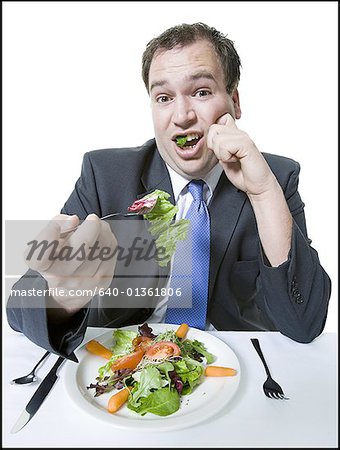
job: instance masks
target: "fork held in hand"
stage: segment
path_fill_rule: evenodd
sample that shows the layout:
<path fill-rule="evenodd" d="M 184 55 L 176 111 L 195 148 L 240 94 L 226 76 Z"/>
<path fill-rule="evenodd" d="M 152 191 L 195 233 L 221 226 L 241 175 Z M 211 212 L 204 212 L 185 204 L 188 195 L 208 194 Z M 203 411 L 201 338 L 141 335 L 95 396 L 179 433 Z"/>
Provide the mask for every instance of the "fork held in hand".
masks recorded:
<path fill-rule="evenodd" d="M 102 220 L 107 219 L 116 216 L 127 217 L 132 216 L 136 216 L 141 214 L 134 212 L 128 213 L 124 213 L 118 212 L 116 213 L 112 213 L 99 218 Z M 60 233 L 60 237 L 63 238 L 67 236 L 70 232 L 75 231 L 76 231 L 80 224 L 76 226 L 75 226 Z"/>
<path fill-rule="evenodd" d="M 289 399 L 285 395 L 280 385 L 272 378 L 268 367 L 259 344 L 259 340 L 256 338 L 251 338 L 251 341 L 259 356 L 264 366 L 267 375 L 267 379 L 263 385 L 263 389 L 266 396 L 273 399 Z"/>

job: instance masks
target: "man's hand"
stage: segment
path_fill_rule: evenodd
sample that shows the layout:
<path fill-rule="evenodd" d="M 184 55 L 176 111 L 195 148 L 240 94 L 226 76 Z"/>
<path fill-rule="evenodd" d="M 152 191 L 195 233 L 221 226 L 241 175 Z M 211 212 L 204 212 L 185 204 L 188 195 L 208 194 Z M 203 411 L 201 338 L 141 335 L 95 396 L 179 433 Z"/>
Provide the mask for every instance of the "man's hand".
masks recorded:
<path fill-rule="evenodd" d="M 238 129 L 231 115 L 228 113 L 218 119 L 216 124 L 211 125 L 208 133 L 207 142 L 208 147 L 213 151 L 223 168 L 228 178 L 233 185 L 247 194 L 253 209 L 256 218 L 259 235 L 264 251 L 271 265 L 278 266 L 287 260 L 291 245 L 292 227 L 292 217 L 280 185 L 263 156 L 246 133 Z"/>
<path fill-rule="evenodd" d="M 247 133 L 238 129 L 232 116 L 228 113 L 218 119 L 217 123 L 212 125 L 209 130 L 207 138 L 207 145 L 215 154 L 223 168 L 228 178 L 234 186 L 243 191 L 249 196 L 263 194 L 272 188 L 276 183 L 275 178 L 267 163 Z"/>
<path fill-rule="evenodd" d="M 37 250 L 31 257 L 27 258 L 28 250 L 25 254 L 25 260 L 30 268 L 40 273 L 46 280 L 50 288 L 56 293 L 51 300 L 51 307 L 62 309 L 56 315 L 60 317 L 72 314 L 80 309 L 90 301 L 95 290 L 106 289 L 111 283 L 117 259 L 115 251 L 117 243 L 108 223 L 99 219 L 95 214 L 90 214 L 86 219 L 76 230 L 63 237 L 66 231 L 75 227 L 80 223 L 77 216 L 69 216 L 61 214 L 54 217 L 42 231 L 37 238 L 38 244 L 45 242 L 44 251 Z M 109 250 L 112 257 L 100 258 L 100 251 L 105 247 L 107 256 Z M 62 290 L 64 295 L 58 295 Z M 77 291 L 82 294 L 76 296 Z"/>

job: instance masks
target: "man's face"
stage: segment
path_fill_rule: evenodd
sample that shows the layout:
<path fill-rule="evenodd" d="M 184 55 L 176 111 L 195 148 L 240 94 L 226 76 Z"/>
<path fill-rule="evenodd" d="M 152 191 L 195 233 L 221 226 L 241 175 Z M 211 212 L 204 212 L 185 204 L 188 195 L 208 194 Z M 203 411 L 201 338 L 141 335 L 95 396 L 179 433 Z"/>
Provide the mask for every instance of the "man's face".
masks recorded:
<path fill-rule="evenodd" d="M 240 114 L 237 89 L 231 97 L 226 91 L 224 76 L 221 65 L 210 43 L 204 40 L 200 40 L 190 45 L 156 53 L 151 63 L 149 75 L 149 87 L 156 142 L 162 158 L 177 172 L 187 178 L 202 178 L 216 165 L 217 160 L 212 150 L 208 149 L 206 141 L 209 127 L 217 121 L 219 117 L 228 112 L 234 117 L 239 118 Z M 176 144 L 176 137 L 182 137 L 189 136 L 189 145 L 182 148 Z"/>

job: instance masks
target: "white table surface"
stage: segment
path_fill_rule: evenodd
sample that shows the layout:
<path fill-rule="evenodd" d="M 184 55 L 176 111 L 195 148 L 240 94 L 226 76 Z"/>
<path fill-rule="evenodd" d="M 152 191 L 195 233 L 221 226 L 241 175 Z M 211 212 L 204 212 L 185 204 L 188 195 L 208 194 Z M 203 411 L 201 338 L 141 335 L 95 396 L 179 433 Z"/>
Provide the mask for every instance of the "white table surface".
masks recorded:
<path fill-rule="evenodd" d="M 3 418 L 2 447 L 53 447 L 98 448 L 105 447 L 118 448 L 122 447 L 135 448 L 208 448 L 305 447 L 336 448 L 338 444 L 337 409 L 338 405 L 337 340 L 337 333 L 324 333 L 308 345 L 297 343 L 277 332 L 210 332 L 226 343 L 237 354 L 241 369 L 240 385 L 235 395 L 225 408 L 213 417 L 197 425 L 179 430 L 156 432 L 128 431 L 103 422 L 80 409 L 66 394 L 63 376 L 64 366 L 59 373 L 59 379 L 37 413 L 23 429 L 14 435 L 9 432 L 37 388 L 39 383 L 22 386 L 9 384 L 11 379 L 28 373 L 45 351 L 31 342 L 21 334 L 11 330 L 6 322 L 3 326 Z M 289 400 L 272 400 L 263 395 L 262 386 L 266 377 L 262 364 L 250 341 L 250 337 L 258 337 L 273 376 L 282 386 Z M 42 380 L 58 357 L 52 354 L 43 364 L 37 373 Z M 85 337 L 86 341 L 103 333 L 103 329 L 89 328 Z"/>

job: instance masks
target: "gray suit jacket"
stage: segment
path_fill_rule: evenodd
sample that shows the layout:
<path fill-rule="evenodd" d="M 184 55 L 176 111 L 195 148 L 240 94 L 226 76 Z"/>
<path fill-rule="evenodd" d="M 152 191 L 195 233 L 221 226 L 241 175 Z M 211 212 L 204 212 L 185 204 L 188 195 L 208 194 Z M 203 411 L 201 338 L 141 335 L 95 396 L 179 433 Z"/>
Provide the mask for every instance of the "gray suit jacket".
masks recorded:
<path fill-rule="evenodd" d="M 326 319 L 331 286 L 330 279 L 320 264 L 317 253 L 312 247 L 307 235 L 303 203 L 298 192 L 299 164 L 290 159 L 269 154 L 263 155 L 280 183 L 294 220 L 291 250 L 287 261 L 278 267 L 270 267 L 262 251 L 253 210 L 246 195 L 231 184 L 223 172 L 209 205 L 212 238 L 209 289 L 208 319 L 219 330 L 277 330 L 294 340 L 307 343 L 311 341 L 322 332 Z M 82 219 L 92 212 L 101 217 L 114 211 L 126 211 L 136 198 L 156 189 L 171 193 L 170 201 L 174 202 L 171 183 L 167 169 L 157 150 L 154 139 L 137 148 L 96 150 L 85 154 L 81 173 L 74 190 L 62 209 L 64 214 L 76 214 Z M 130 296 L 120 300 L 119 307 L 112 297 L 94 298 L 89 308 L 85 308 L 62 326 L 55 327 L 46 320 L 45 298 L 38 296 L 28 308 L 26 298 L 10 297 L 7 306 L 7 317 L 12 328 L 22 332 L 35 343 L 58 354 L 74 359 L 73 349 L 81 343 L 87 326 L 101 326 L 116 327 L 142 323 L 152 314 L 155 299 L 149 298 L 141 305 L 135 297 L 133 304 Z M 156 264 L 149 264 L 150 273 L 140 278 L 133 277 L 134 286 L 162 286 L 168 274 L 168 268 L 161 268 Z M 14 287 L 20 289 L 35 287 L 46 288 L 45 279 L 33 271 L 28 271 Z M 126 285 L 131 286 L 131 280 L 118 277 L 112 281 L 120 287 Z"/>

